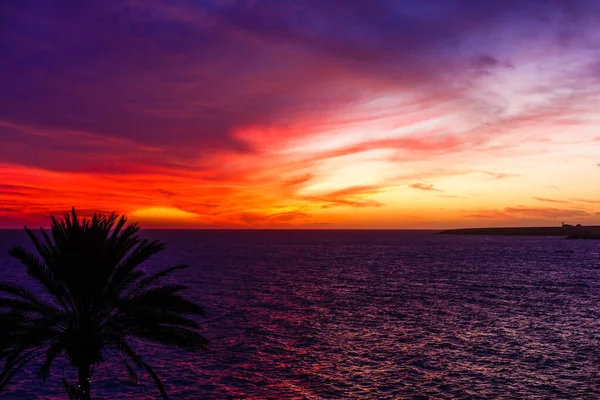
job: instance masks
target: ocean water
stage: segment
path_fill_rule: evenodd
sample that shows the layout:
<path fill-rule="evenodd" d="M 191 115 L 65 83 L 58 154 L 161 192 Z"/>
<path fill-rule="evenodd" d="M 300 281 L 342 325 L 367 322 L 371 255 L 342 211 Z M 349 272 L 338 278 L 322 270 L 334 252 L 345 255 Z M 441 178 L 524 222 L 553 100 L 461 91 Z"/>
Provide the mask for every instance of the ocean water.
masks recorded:
<path fill-rule="evenodd" d="M 189 296 L 204 305 L 209 315 L 203 322 L 203 333 L 212 341 L 208 352 L 193 354 L 148 345 L 136 344 L 161 377 L 173 399 L 545 399 L 600 399 L 600 242 L 531 237 L 442 236 L 426 232 L 392 231 L 147 231 L 143 234 L 166 242 L 169 248 L 146 267 L 150 270 L 179 263 L 188 263 L 193 267 L 172 277 L 174 281 L 190 284 Z M 92 383 L 95 399 L 135 399 L 160 398 L 150 379 L 144 376 L 136 387 L 126 385 L 122 366 L 114 361 L 96 369 Z M 9 399 L 65 399 L 59 384 L 63 376 L 74 379 L 76 375 L 58 363 L 46 385 L 37 378 L 33 367 L 16 376 L 10 390 L 0 396 Z M 0 231 L 0 278 L 25 282 L 23 270 L 5 255 L 10 245 L 27 243 L 23 234 L 15 231 Z"/>

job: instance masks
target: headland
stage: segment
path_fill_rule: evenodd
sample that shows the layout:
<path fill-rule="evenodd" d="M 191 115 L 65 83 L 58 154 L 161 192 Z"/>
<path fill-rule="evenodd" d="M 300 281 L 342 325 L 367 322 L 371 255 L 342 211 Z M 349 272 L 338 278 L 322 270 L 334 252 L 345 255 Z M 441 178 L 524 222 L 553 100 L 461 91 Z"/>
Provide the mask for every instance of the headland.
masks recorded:
<path fill-rule="evenodd" d="M 548 236 L 563 237 L 571 239 L 600 239 L 600 226 L 592 226 L 572 225 L 562 223 L 564 225 L 557 227 L 510 227 L 488 228 L 471 228 L 442 230 L 439 234 L 458 235 L 485 235 L 508 236 Z"/>

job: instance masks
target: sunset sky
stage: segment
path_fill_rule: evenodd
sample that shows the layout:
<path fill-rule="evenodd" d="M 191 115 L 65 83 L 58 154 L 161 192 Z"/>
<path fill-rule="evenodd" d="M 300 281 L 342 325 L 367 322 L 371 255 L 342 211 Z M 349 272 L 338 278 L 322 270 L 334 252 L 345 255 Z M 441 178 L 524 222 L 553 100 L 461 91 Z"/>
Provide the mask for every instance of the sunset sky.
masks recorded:
<path fill-rule="evenodd" d="M 221 228 L 432 228 L 486 226 L 557 225 L 562 222 L 600 225 L 600 1 L 554 0 L 300 0 L 223 0 L 37 1 L 0 1 L 0 228 L 47 225 L 49 213 L 60 213 L 74 206 L 84 211 L 114 211 L 126 213 L 146 227 Z"/>

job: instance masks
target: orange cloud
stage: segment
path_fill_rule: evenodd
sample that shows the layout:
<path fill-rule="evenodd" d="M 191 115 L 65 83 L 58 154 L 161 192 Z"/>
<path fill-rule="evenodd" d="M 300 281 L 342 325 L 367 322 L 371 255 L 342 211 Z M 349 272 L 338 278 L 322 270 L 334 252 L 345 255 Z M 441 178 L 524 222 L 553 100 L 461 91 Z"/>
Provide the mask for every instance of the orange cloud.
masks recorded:
<path fill-rule="evenodd" d="M 524 216 L 530 218 L 556 218 L 579 217 L 589 217 L 591 214 L 583 210 L 571 209 L 542 208 L 520 207 L 508 207 L 504 209 L 504 212 L 510 215 Z"/>
<path fill-rule="evenodd" d="M 508 214 L 502 211 L 494 210 L 474 210 L 470 211 L 463 211 L 461 215 L 465 218 L 474 219 L 481 219 L 488 220 L 486 219 L 499 220 L 510 220 L 514 218 Z"/>
<path fill-rule="evenodd" d="M 379 193 L 386 188 L 385 187 L 375 186 L 355 186 L 335 191 L 319 196 L 305 196 L 304 199 L 311 202 L 320 203 L 322 208 L 329 208 L 337 206 L 364 207 L 381 207 L 383 204 L 375 200 L 367 198 L 369 197 L 367 196 Z"/>
<path fill-rule="evenodd" d="M 295 223 L 305 224 L 314 222 L 309 214 L 302 212 L 293 211 L 287 212 L 269 214 L 251 213 L 242 213 L 239 218 L 245 223 L 252 226 L 261 225 L 270 227 L 291 226 Z"/>
<path fill-rule="evenodd" d="M 577 198 L 573 198 L 572 201 L 587 203 L 596 204 L 600 204 L 600 200 L 581 199 Z"/>
<path fill-rule="evenodd" d="M 550 220 L 558 218 L 586 218 L 590 217 L 590 213 L 584 210 L 572 209 L 542 208 L 528 207 L 518 206 L 520 207 L 507 207 L 500 210 L 487 210 L 483 209 L 471 211 L 462 211 L 463 217 L 468 218 L 505 221 L 512 220 L 512 221 L 521 220 L 535 221 L 539 222 L 543 220 Z"/>
<path fill-rule="evenodd" d="M 553 203 L 564 204 L 572 203 L 570 201 L 566 200 L 561 200 L 546 198 L 538 197 L 534 197 L 532 198 L 538 201 L 545 202 Z"/>

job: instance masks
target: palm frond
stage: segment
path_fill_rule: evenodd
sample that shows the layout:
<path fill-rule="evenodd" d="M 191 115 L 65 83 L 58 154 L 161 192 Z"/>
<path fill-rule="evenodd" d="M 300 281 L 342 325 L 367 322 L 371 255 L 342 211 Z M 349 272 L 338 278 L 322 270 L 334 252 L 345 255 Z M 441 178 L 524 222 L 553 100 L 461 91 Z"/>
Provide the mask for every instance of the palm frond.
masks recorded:
<path fill-rule="evenodd" d="M 5 281 L 0 281 L 0 292 L 1 292 L 16 296 L 28 301 L 34 303 L 41 305 L 47 305 L 43 300 L 34 294 L 26 288 L 22 286 Z"/>
<path fill-rule="evenodd" d="M 148 327 L 140 326 L 133 326 L 130 331 L 132 335 L 140 339 L 167 346 L 193 351 L 205 351 L 209 343 L 207 339 L 197 332 L 189 329 L 179 327 L 154 324 Z"/>
<path fill-rule="evenodd" d="M 174 295 L 178 292 L 188 289 L 188 285 L 176 284 L 169 284 L 171 285 L 166 285 L 155 287 L 150 288 L 144 292 L 138 293 L 136 295 L 129 297 L 129 300 L 133 301 L 146 302 L 144 301 L 151 302 L 154 300 L 161 299 L 168 296 Z"/>
<path fill-rule="evenodd" d="M 120 259 L 124 258 L 126 254 L 130 252 L 141 240 L 136 235 L 140 228 L 138 224 L 136 223 L 127 224 L 127 218 L 123 215 L 117 223 L 108 241 L 110 243 L 116 248 L 121 250 L 121 253 L 119 253 Z"/>
<path fill-rule="evenodd" d="M 145 313 L 140 310 L 140 312 L 135 314 L 135 317 L 131 317 L 132 321 L 134 318 L 138 321 L 150 321 L 154 324 L 161 325 L 187 328 L 198 329 L 200 328 L 199 324 L 195 321 L 191 319 L 172 313 L 154 310 L 150 310 Z"/>
<path fill-rule="evenodd" d="M 46 381 L 50 371 L 52 364 L 58 355 L 60 355 L 64 350 L 64 345 L 61 341 L 53 343 L 46 352 L 46 357 L 44 362 L 41 366 L 37 374 L 42 378 L 44 382 Z"/>
<path fill-rule="evenodd" d="M 137 293 L 142 290 L 153 284 L 158 283 L 162 278 L 167 276 L 173 272 L 179 270 L 188 269 L 190 265 L 182 264 L 167 268 L 160 271 L 150 275 L 138 281 L 135 285 L 130 292 L 130 294 Z"/>
<path fill-rule="evenodd" d="M 72 309 L 72 300 L 62 284 L 51 276 L 50 272 L 40 259 L 20 246 L 14 246 L 9 252 L 10 256 L 19 260 L 22 264 L 26 266 L 28 275 L 37 280 L 48 293 L 52 295 L 55 300 L 66 310 Z"/>
<path fill-rule="evenodd" d="M 125 226 L 127 222 L 127 218 L 125 216 L 121 216 L 116 224 L 113 228 L 112 233 L 110 237 L 110 241 L 113 242 L 117 240 L 117 239 L 120 235 L 121 231 Z M 116 214 L 113 214 L 116 220 L 117 217 Z"/>
<path fill-rule="evenodd" d="M 42 244 L 39 239 L 31 229 L 25 227 L 25 231 L 31 242 L 33 243 L 36 250 L 45 262 L 51 261 L 52 257 L 51 251 L 52 247 L 46 244 Z M 43 229 L 40 230 L 44 233 L 46 232 Z"/>
<path fill-rule="evenodd" d="M 130 364 L 125 361 L 123 361 L 123 365 L 124 364 L 126 368 L 127 378 L 127 383 L 133 385 L 137 385 L 138 383 L 138 377 L 137 373 L 133 367 Z"/>
<path fill-rule="evenodd" d="M 123 260 L 115 269 L 114 272 L 109 279 L 105 293 L 115 294 L 122 290 L 124 285 L 127 281 L 128 276 L 134 271 L 134 269 L 164 249 L 164 245 L 157 241 L 142 240 Z"/>
<path fill-rule="evenodd" d="M 118 348 L 132 360 L 138 368 L 143 369 L 151 376 L 155 384 L 159 390 L 163 399 L 164 400 L 168 400 L 168 396 L 164 387 L 164 386 L 158 376 L 148 364 L 137 353 L 126 341 L 121 341 L 123 342 L 118 343 Z"/>
<path fill-rule="evenodd" d="M 49 250 L 54 249 L 54 245 L 51 238 L 50 237 L 45 229 L 41 228 L 40 227 L 40 232 L 43 237 L 45 241 L 45 243 L 43 246 Z M 31 232 L 31 234 L 28 233 L 29 237 L 33 236 L 35 239 L 35 236 L 32 231 L 31 231 L 27 228 L 25 228 L 25 230 Z"/>
<path fill-rule="evenodd" d="M 63 389 L 67 394 L 68 395 L 70 400 L 74 400 L 78 399 L 78 392 L 73 383 L 69 382 L 63 377 L 62 379 Z"/>
<path fill-rule="evenodd" d="M 58 313 L 59 311 L 53 307 L 44 304 L 40 304 L 26 300 L 11 298 L 0 298 L 0 309 L 7 309 L 18 312 L 25 313 L 25 312 L 36 313 L 43 315 L 52 314 Z"/>
<path fill-rule="evenodd" d="M 158 376 L 149 365 L 145 361 L 141 361 L 144 368 L 152 378 L 155 384 L 159 390 L 163 399 L 164 400 L 168 400 L 168 396 L 164 387 L 164 386 Z"/>
<path fill-rule="evenodd" d="M 10 382 L 14 375 L 18 373 L 28 362 L 34 359 L 39 355 L 39 351 L 37 352 L 31 352 L 23 356 L 16 359 L 10 363 L 6 364 L 3 371 L 0 374 L 0 391 L 4 390 Z"/>

